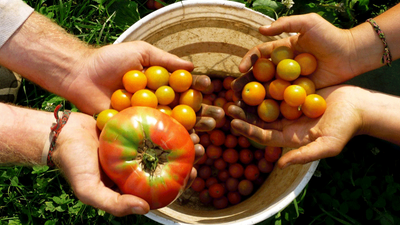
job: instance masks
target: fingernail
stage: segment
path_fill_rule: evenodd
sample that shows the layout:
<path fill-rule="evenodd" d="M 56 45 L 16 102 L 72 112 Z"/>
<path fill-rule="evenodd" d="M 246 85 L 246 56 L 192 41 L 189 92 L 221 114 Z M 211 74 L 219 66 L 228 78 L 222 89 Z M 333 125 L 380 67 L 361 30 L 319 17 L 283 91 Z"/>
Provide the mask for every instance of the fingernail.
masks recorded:
<path fill-rule="evenodd" d="M 144 212 L 146 211 L 142 208 L 144 207 L 137 206 L 132 208 L 132 213 L 135 214 L 145 214 L 148 212 Z"/>
<path fill-rule="evenodd" d="M 283 169 L 287 168 L 289 166 L 293 164 L 290 162 L 286 163 L 282 168 Z"/>
<path fill-rule="evenodd" d="M 265 25 L 264 28 L 268 28 L 271 27 L 271 24 L 267 25 Z"/>

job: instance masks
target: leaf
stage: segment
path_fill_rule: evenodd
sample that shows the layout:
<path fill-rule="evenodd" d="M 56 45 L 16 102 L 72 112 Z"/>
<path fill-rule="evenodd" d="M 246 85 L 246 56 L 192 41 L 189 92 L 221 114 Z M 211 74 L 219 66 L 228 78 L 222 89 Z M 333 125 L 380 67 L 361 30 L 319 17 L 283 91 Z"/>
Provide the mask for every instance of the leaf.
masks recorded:
<path fill-rule="evenodd" d="M 371 220 L 372 219 L 374 214 L 372 209 L 370 208 L 369 207 L 366 211 L 366 216 L 367 220 Z"/>
<path fill-rule="evenodd" d="M 355 190 L 355 191 L 351 193 L 351 199 L 355 200 L 359 199 L 362 195 L 363 191 L 362 189 L 359 189 Z"/>
<path fill-rule="evenodd" d="M 391 225 L 395 224 L 395 223 L 394 219 L 392 215 L 388 213 L 385 213 L 380 219 L 380 224 L 383 225 Z"/>
<path fill-rule="evenodd" d="M 45 210 L 47 211 L 54 212 L 55 210 L 55 205 L 54 207 L 53 202 L 45 202 L 46 207 Z"/>
<path fill-rule="evenodd" d="M 368 11 L 369 9 L 368 4 L 369 6 L 369 0 L 359 0 L 358 3 L 359 3 L 357 7 L 358 10 L 364 11 Z"/>
<path fill-rule="evenodd" d="M 389 184 L 386 189 L 386 191 L 387 195 L 388 195 L 390 196 L 395 194 L 397 190 L 396 186 L 393 184 Z"/>
<path fill-rule="evenodd" d="M 115 13 L 114 22 L 115 22 L 117 26 L 122 27 L 120 28 L 125 29 L 135 23 L 140 19 L 140 15 L 138 10 L 138 6 L 136 2 L 125 0 L 117 0 L 109 7 L 110 13 Z"/>
<path fill-rule="evenodd" d="M 47 165 L 43 166 L 40 166 L 36 165 L 32 167 L 33 171 L 32 169 L 32 174 L 40 174 L 45 172 L 48 171 L 49 167 Z"/>
<path fill-rule="evenodd" d="M 53 112 L 55 110 L 56 106 L 65 102 L 65 99 L 59 96 L 54 94 L 50 94 L 50 95 L 46 97 L 46 98 L 43 102 L 41 108 L 46 111 Z"/>
<path fill-rule="evenodd" d="M 17 187 L 21 187 L 19 183 L 19 180 L 17 176 L 16 176 L 12 178 L 11 181 L 11 186 Z"/>
<path fill-rule="evenodd" d="M 374 206 L 378 208 L 382 208 L 386 206 L 386 201 L 383 197 L 379 197 L 375 203 L 374 202 Z"/>
<path fill-rule="evenodd" d="M 398 211 L 400 210 L 400 196 L 392 196 L 391 199 L 392 197 L 392 201 L 391 203 L 393 210 Z"/>
<path fill-rule="evenodd" d="M 48 220 L 43 224 L 46 225 L 56 225 L 58 221 L 59 220 L 54 219 L 52 220 Z"/>

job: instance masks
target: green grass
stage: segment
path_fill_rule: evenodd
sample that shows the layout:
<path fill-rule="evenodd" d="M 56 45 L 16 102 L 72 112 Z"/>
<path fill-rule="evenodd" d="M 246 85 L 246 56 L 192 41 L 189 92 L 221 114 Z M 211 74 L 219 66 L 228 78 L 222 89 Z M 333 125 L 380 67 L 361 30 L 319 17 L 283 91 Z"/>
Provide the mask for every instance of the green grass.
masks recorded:
<path fill-rule="evenodd" d="M 380 224 L 399 224 L 400 199 L 399 163 L 400 148 L 386 142 L 365 136 L 361 136 L 352 139 L 339 156 L 321 160 L 316 172 L 306 188 L 289 206 L 273 217 L 259 224 Z M 158 224 L 143 216 L 132 215 L 120 218 L 115 217 L 105 212 L 83 204 L 75 197 L 68 184 L 57 170 L 46 167 L 0 167 L 0 224 Z M 141 1 L 115 0 L 24 0 L 30 5 L 85 42 L 98 46 L 112 44 L 122 32 L 139 19 L 151 12 Z M 280 16 L 313 12 L 318 13 L 338 27 L 349 28 L 383 12 L 398 2 L 393 0 L 383 2 L 375 0 L 345 0 L 341 1 L 319 0 L 295 0 L 294 6 L 289 10 L 278 1 L 266 0 L 247 1 L 237 0 L 256 10 L 275 18 Z M 46 91 L 24 79 L 17 104 L 50 111 L 47 107 L 47 103 L 65 100 Z M 69 108 L 76 109 L 71 104 Z M 176 1 L 167 1 L 168 4 Z"/>

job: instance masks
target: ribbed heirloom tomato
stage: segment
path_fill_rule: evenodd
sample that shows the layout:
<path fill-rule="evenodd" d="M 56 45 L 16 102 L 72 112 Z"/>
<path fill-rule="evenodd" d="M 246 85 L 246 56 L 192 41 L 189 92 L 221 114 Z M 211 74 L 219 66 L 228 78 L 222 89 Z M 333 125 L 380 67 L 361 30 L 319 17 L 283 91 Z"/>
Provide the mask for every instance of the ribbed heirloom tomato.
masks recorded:
<path fill-rule="evenodd" d="M 166 114 L 154 108 L 136 106 L 138 107 L 130 107 L 120 112 L 114 116 L 107 122 L 100 135 L 99 142 L 99 157 L 102 168 L 111 180 L 115 182 L 123 193 L 131 194 L 140 197 L 149 203 L 151 209 L 155 209 L 167 206 L 177 198 L 184 190 L 188 180 L 194 161 L 195 156 L 194 145 L 187 130 L 183 126 Z"/>

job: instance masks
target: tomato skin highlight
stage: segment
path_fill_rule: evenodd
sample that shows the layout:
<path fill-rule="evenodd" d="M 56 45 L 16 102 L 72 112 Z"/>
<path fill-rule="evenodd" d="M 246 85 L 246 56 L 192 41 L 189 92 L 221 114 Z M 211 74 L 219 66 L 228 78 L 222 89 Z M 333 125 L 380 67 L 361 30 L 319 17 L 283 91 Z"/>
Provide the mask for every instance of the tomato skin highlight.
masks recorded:
<path fill-rule="evenodd" d="M 116 183 L 123 193 L 135 195 L 143 199 L 149 203 L 151 209 L 155 209 L 165 207 L 171 203 L 183 192 L 193 166 L 195 154 L 194 145 L 187 130 L 183 126 L 166 114 L 149 107 L 142 107 L 136 106 L 121 111 L 110 119 L 102 130 L 99 140 L 99 155 L 100 163 L 107 176 Z M 144 167 L 143 160 L 143 143 L 153 142 L 152 146 L 157 146 L 162 149 L 157 153 L 162 153 L 155 171 L 150 171 Z"/>

